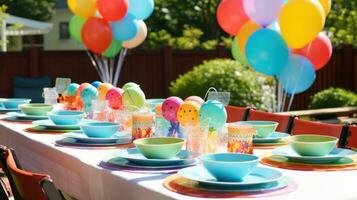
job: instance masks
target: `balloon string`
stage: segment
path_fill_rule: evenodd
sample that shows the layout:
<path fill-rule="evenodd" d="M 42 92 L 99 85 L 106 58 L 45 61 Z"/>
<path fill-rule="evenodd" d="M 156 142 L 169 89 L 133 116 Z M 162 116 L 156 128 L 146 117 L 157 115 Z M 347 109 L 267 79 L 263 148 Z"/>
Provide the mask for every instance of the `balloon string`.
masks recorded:
<path fill-rule="evenodd" d="M 287 111 L 290 111 L 292 104 L 295 94 L 292 94 L 290 97 L 289 103 Z"/>
<path fill-rule="evenodd" d="M 103 82 L 106 82 L 107 81 L 106 78 L 105 72 L 103 66 L 103 64 L 99 58 L 95 53 L 94 56 L 94 57 L 98 65 L 99 71 L 100 69 L 103 75 L 103 77 L 101 78 Z"/>
<path fill-rule="evenodd" d="M 113 77 L 114 73 L 114 59 L 116 58 L 110 58 L 109 61 L 110 70 L 110 74 L 111 84 L 114 84 L 114 75 Z"/>
<path fill-rule="evenodd" d="M 123 48 L 120 52 L 120 53 L 117 65 L 115 74 L 114 79 L 114 86 L 117 86 L 118 85 L 119 77 L 122 67 L 122 66 L 124 62 L 125 57 L 127 53 L 127 49 L 125 48 Z"/>
<path fill-rule="evenodd" d="M 89 50 L 87 48 L 86 52 L 90 59 L 93 66 L 96 70 L 101 80 L 103 80 L 103 76 L 102 72 L 99 68 L 93 56 Z"/>

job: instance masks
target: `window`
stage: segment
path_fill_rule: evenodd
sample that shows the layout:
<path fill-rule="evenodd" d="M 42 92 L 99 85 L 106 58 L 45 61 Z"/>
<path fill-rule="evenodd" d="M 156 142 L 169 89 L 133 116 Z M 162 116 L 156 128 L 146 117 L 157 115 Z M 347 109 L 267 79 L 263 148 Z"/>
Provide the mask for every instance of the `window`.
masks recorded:
<path fill-rule="evenodd" d="M 59 25 L 59 39 L 61 40 L 65 40 L 70 38 L 69 31 L 69 23 L 67 22 L 60 22 Z"/>

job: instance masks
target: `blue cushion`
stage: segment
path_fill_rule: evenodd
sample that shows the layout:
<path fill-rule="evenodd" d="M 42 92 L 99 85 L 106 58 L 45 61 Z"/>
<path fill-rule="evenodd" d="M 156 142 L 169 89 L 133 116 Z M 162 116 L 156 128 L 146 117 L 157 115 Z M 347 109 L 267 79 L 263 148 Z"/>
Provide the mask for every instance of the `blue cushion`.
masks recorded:
<path fill-rule="evenodd" d="M 32 78 L 18 77 L 14 77 L 13 81 L 14 89 L 14 97 L 17 98 L 28 98 L 32 99 L 32 102 L 36 103 L 43 102 L 44 100 L 42 96 L 44 86 L 45 87 L 51 87 L 51 78 L 49 77 Z"/>

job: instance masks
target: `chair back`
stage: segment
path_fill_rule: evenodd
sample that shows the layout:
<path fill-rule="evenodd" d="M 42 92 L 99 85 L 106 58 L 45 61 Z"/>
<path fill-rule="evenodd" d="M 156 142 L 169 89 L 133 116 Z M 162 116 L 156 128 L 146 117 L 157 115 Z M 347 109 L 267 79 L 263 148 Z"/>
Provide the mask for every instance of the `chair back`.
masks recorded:
<path fill-rule="evenodd" d="M 265 112 L 252 109 L 250 109 L 248 115 L 247 120 L 258 121 L 274 121 L 279 123 L 278 127 L 277 127 L 276 131 L 281 132 L 290 133 L 293 120 L 295 118 L 289 115 L 278 114 Z"/>
<path fill-rule="evenodd" d="M 245 121 L 249 111 L 249 108 L 233 106 L 228 105 L 224 108 L 226 108 L 227 114 L 227 121 L 228 123 L 233 122 L 241 121 Z"/>

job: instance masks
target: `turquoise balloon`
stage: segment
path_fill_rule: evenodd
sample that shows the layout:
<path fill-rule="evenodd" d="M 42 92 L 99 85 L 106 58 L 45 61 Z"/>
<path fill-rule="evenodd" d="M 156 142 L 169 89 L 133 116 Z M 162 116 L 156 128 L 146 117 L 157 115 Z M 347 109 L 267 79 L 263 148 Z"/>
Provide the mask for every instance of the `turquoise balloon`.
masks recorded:
<path fill-rule="evenodd" d="M 138 20 L 130 13 L 128 13 L 123 19 L 118 21 L 111 24 L 114 38 L 119 41 L 125 41 L 133 39 L 137 34 L 139 29 Z"/>
<path fill-rule="evenodd" d="M 294 55 L 291 55 L 286 65 L 281 71 L 278 75 L 278 79 L 280 83 L 284 89 L 288 94 L 297 94 L 305 91 L 309 88 L 311 87 L 315 80 L 316 76 L 316 72 L 315 72 L 313 64 L 306 58 L 302 56 L 293 54 Z"/>
<path fill-rule="evenodd" d="M 221 102 L 214 100 L 208 100 L 207 102 L 203 103 L 200 109 L 199 114 L 199 119 L 201 124 L 208 124 L 210 128 L 212 128 L 216 130 L 218 130 L 222 128 L 226 122 L 227 118 L 227 113 L 225 107 Z"/>
<path fill-rule="evenodd" d="M 278 74 L 285 65 L 287 63 L 289 54 L 288 48 L 284 40 L 281 35 L 277 32 L 269 29 L 262 29 L 253 33 L 249 38 L 246 45 L 246 56 L 249 64 L 257 71 L 266 75 L 273 76 Z"/>
<path fill-rule="evenodd" d="M 245 56 L 241 51 L 238 46 L 236 41 L 236 37 L 234 37 L 233 41 L 232 39 L 232 44 L 231 51 L 233 58 L 240 63 L 244 65 L 247 65 L 248 64 L 247 60 Z"/>
<path fill-rule="evenodd" d="M 154 0 L 129 0 L 129 13 L 133 14 L 135 17 L 136 18 L 140 20 L 144 20 L 146 19 L 153 13 L 154 9 Z"/>
<path fill-rule="evenodd" d="M 65 93 L 66 96 L 75 96 L 79 87 L 79 84 L 75 83 L 71 83 L 68 87 Z"/>

